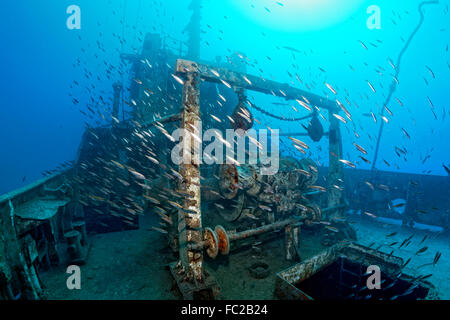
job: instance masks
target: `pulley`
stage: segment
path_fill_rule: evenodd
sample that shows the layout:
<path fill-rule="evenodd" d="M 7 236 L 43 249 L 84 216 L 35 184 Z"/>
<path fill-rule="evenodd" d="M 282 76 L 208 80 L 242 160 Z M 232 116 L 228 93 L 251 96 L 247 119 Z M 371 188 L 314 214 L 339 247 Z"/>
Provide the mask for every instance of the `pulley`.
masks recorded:
<path fill-rule="evenodd" d="M 203 238 L 204 242 L 206 245 L 206 253 L 207 253 L 209 257 L 213 259 L 217 257 L 219 250 L 219 243 L 215 232 L 210 228 L 206 228 L 204 229 Z"/>
<path fill-rule="evenodd" d="M 238 103 L 232 114 L 230 122 L 231 122 L 231 127 L 235 130 L 241 129 L 246 131 L 252 128 L 254 120 L 251 112 L 245 104 L 247 100 L 245 93 L 243 88 L 237 88 L 236 92 L 238 96 Z"/>
<path fill-rule="evenodd" d="M 223 255 L 228 255 L 230 250 L 230 243 L 228 235 L 226 231 L 222 226 L 219 225 L 215 227 L 215 231 L 218 241 L 219 252 Z"/>
<path fill-rule="evenodd" d="M 302 126 L 306 129 L 309 136 L 314 142 L 319 142 L 323 136 L 324 132 L 323 126 L 318 118 L 318 114 L 317 110 L 314 109 L 314 111 L 308 127 Z"/>

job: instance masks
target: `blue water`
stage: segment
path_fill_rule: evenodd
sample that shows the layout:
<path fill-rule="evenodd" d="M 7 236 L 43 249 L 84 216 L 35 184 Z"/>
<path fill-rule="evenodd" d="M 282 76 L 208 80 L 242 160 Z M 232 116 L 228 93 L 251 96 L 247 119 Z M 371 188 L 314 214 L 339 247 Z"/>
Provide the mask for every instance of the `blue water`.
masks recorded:
<path fill-rule="evenodd" d="M 119 52 L 133 53 L 140 50 L 146 32 L 165 34 L 186 41 L 187 35 L 183 32 L 191 14 L 188 9 L 189 1 L 96 0 L 40 1 L 23 0 L 19 1 L 3 1 L 0 5 L 0 28 L 2 47 L 0 51 L 1 76 L 0 141 L 0 194 L 9 191 L 39 178 L 43 170 L 51 170 L 64 161 L 74 159 L 86 122 L 95 125 L 97 121 L 85 117 L 78 110 L 92 98 L 112 98 L 112 82 L 123 81 L 129 84 L 129 67 L 120 64 Z M 406 41 L 419 22 L 418 1 L 375 1 L 381 10 L 381 30 L 370 30 L 365 23 L 369 17 L 366 11 L 373 1 L 356 0 L 342 1 L 324 0 L 321 8 L 316 1 L 300 1 L 298 7 L 292 0 L 268 1 L 252 1 L 238 0 L 220 1 L 204 0 L 202 12 L 201 59 L 214 61 L 216 57 L 242 52 L 256 67 L 248 66 L 247 72 L 305 89 L 307 84 L 313 92 L 345 103 L 353 119 L 343 126 L 344 158 L 357 164 L 358 168 L 369 169 L 370 165 L 358 159 L 360 154 L 352 143 L 356 142 L 368 151 L 367 159 L 372 160 L 380 121 L 379 113 L 390 86 L 394 70 L 389 63 L 389 59 L 395 62 Z M 448 93 L 450 77 L 448 0 L 424 7 L 425 21 L 403 57 L 398 87 L 389 105 L 394 116 L 386 115 L 389 121 L 384 130 L 377 166 L 380 170 L 447 175 L 442 164 L 450 164 L 448 141 L 450 137 Z M 275 106 L 270 103 L 282 100 L 250 93 L 255 103 L 274 113 L 289 116 L 305 113 L 301 107 L 293 102 L 299 113 L 288 106 Z M 81 30 L 68 30 L 66 8 L 73 3 L 81 7 Z M 272 120 L 271 128 L 283 128 L 284 132 L 299 132 L 299 124 Z M 326 145 L 324 140 L 312 149 L 318 161 L 327 163 Z M 407 161 L 396 156 L 394 146 L 407 150 Z M 115 67 L 109 80 L 106 76 L 105 61 Z M 377 115 L 377 123 L 369 116 L 363 115 L 372 112 Z M 329 83 L 337 92 L 336 96 L 324 84 Z M 403 134 L 402 127 L 410 134 L 410 140 Z M 370 89 L 367 80 L 374 86 L 376 94 Z M 300 54 L 282 47 L 296 48 Z M 72 98 L 79 100 L 79 105 L 73 105 Z M 88 80 L 85 76 L 86 71 L 92 73 Z M 295 79 L 296 72 L 304 83 Z M 75 80 L 80 84 L 71 88 Z M 355 131 L 361 136 L 358 140 L 355 136 Z M 433 102 L 433 110 L 427 96 Z M 90 87 L 90 94 L 84 87 Z M 255 111 L 256 118 L 261 116 Z"/>

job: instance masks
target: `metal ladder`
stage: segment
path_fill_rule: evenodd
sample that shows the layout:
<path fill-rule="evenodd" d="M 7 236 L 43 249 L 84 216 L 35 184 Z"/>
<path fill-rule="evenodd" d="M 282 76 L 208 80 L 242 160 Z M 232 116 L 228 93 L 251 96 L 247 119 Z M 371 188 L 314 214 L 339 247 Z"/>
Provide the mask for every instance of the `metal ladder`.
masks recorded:
<path fill-rule="evenodd" d="M 340 297 L 344 296 L 343 295 L 343 289 L 346 288 L 350 289 L 353 294 L 354 292 L 354 297 L 352 298 L 357 298 L 361 288 L 363 275 L 362 272 L 362 266 L 363 265 L 359 264 L 358 272 L 355 272 L 351 271 L 345 267 L 345 258 L 341 256 L 340 260 L 339 281 L 338 292 Z M 355 279 L 355 281 L 350 283 L 346 282 L 344 278 L 344 274 L 345 274 L 349 275 Z"/>

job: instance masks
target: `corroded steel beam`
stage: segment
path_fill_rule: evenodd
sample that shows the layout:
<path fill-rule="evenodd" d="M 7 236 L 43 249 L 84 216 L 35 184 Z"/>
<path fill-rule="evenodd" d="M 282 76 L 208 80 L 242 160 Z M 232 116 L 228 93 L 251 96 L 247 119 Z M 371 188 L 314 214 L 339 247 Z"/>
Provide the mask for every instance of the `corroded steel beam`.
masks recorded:
<path fill-rule="evenodd" d="M 294 87 L 274 81 L 268 80 L 255 76 L 228 70 L 224 68 L 215 67 L 186 60 L 178 59 L 176 65 L 176 72 L 181 73 L 187 73 L 196 72 L 204 80 L 216 83 L 228 84 L 232 87 L 236 87 L 255 91 L 273 95 L 283 98 L 287 100 L 292 100 L 305 98 L 309 101 L 311 105 L 337 112 L 338 110 L 336 102 L 328 99 Z"/>
<path fill-rule="evenodd" d="M 182 177 L 180 184 L 180 189 L 190 195 L 184 199 L 182 204 L 183 210 L 179 210 L 178 215 L 179 245 L 180 260 L 187 271 L 187 275 L 188 279 L 201 282 L 203 277 L 203 256 L 201 251 L 189 249 L 191 245 L 202 241 L 202 224 L 200 203 L 201 199 L 200 178 L 199 166 L 197 162 L 199 150 L 192 141 L 192 134 L 199 135 L 200 125 L 200 117 L 199 94 L 200 78 L 198 74 L 194 72 L 188 72 L 185 76 L 182 98 L 181 127 L 184 131 L 182 138 L 183 144 L 188 138 L 190 143 L 184 145 L 187 150 L 182 150 L 191 155 L 189 163 L 182 163 L 179 167 L 180 174 Z"/>
<path fill-rule="evenodd" d="M 327 193 L 328 195 L 328 202 L 327 204 L 328 208 L 337 208 L 334 213 L 337 213 L 343 209 L 338 209 L 344 202 L 344 193 L 343 189 L 339 189 L 333 186 L 336 185 L 343 185 L 344 173 L 343 163 L 339 161 L 342 157 L 343 152 L 342 147 L 342 138 L 340 128 L 339 121 L 329 110 L 329 120 L 330 124 L 329 135 L 329 153 L 328 183 Z"/>

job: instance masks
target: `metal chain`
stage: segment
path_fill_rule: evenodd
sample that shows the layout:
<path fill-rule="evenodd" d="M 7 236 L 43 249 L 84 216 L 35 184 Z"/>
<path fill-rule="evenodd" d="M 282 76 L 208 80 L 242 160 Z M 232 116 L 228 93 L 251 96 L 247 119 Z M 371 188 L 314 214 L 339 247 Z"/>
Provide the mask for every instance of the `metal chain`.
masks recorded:
<path fill-rule="evenodd" d="M 299 121 L 307 119 L 311 117 L 311 115 L 304 116 L 304 117 L 289 119 L 276 115 L 264 110 L 265 109 L 260 108 L 255 105 L 251 103 L 249 103 L 249 105 L 262 113 L 270 117 L 283 121 L 293 121 L 291 122 Z"/>

